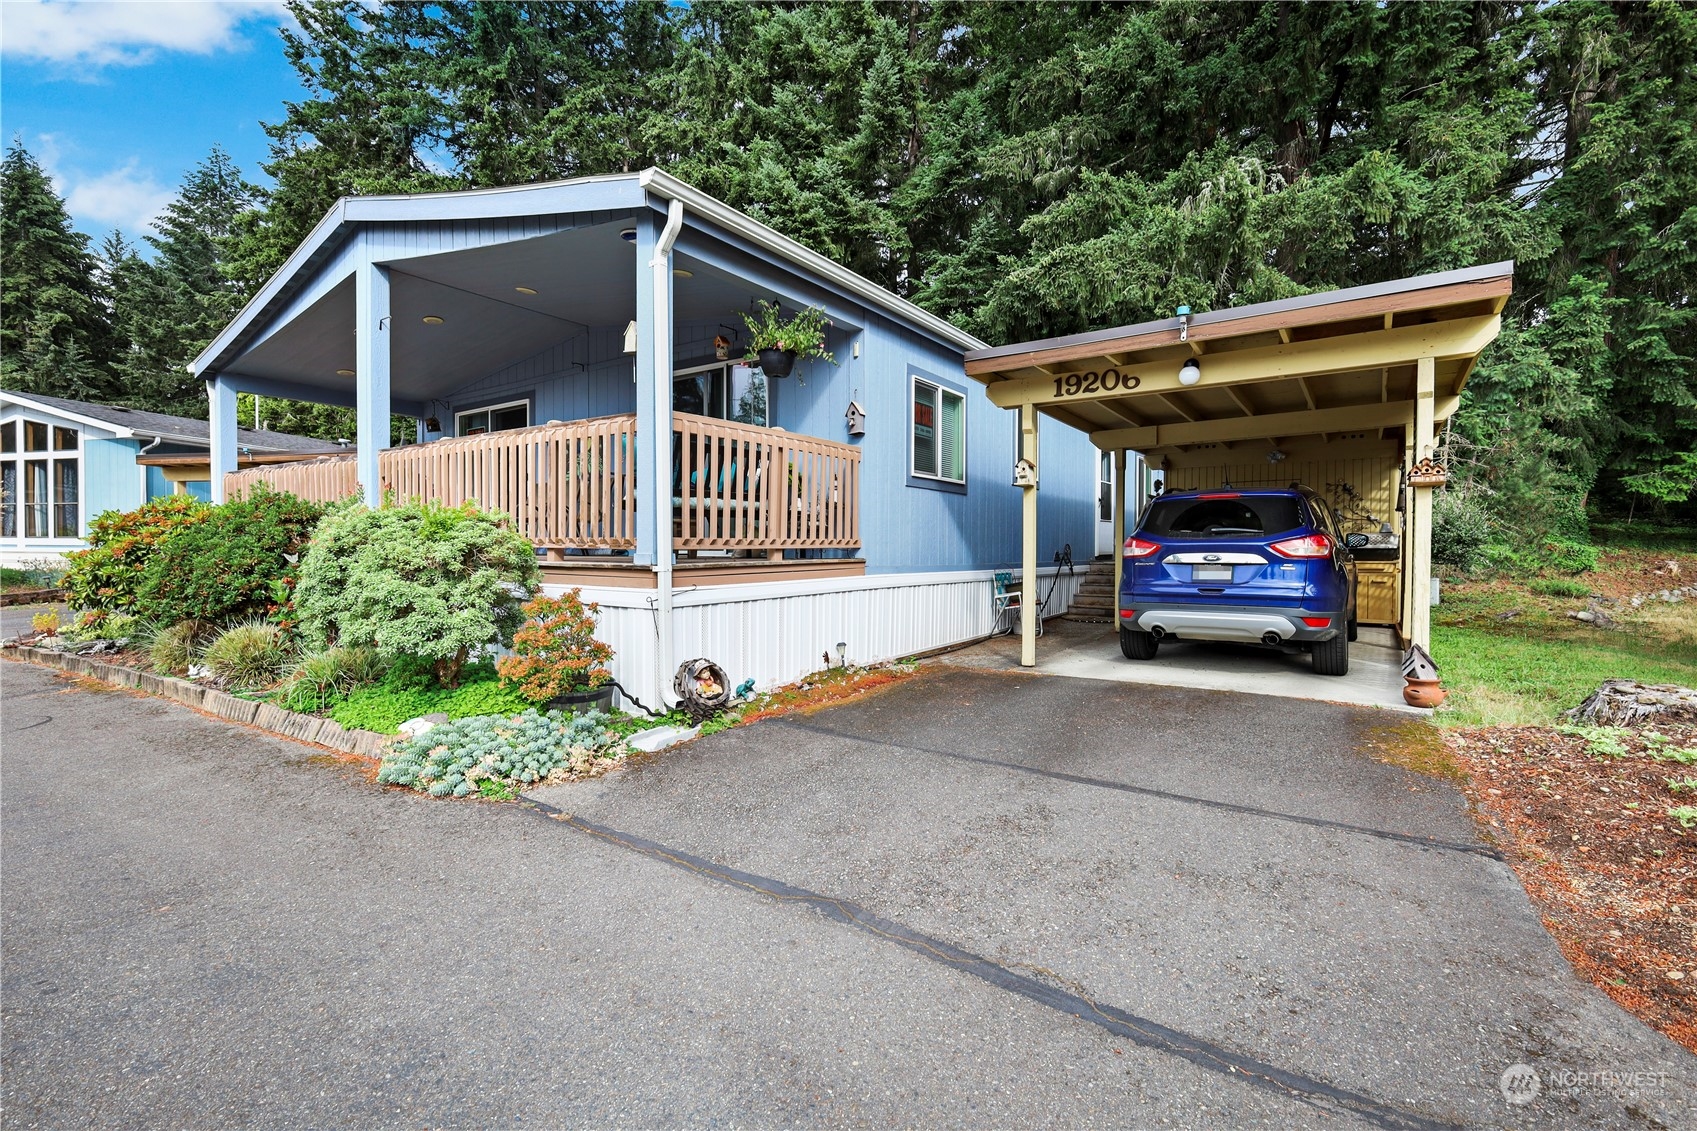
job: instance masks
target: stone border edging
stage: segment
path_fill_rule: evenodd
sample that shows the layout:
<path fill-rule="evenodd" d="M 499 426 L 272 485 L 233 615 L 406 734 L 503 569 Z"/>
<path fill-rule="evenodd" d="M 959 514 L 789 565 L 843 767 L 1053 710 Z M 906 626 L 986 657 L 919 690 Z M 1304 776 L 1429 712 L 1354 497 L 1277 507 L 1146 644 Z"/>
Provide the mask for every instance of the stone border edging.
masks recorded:
<path fill-rule="evenodd" d="M 331 719 L 294 712 L 269 704 L 243 698 L 185 680 L 106 663 L 87 656 L 17 645 L 6 645 L 5 651 L 27 661 L 180 702 L 187 706 L 291 740 L 322 745 L 345 753 L 376 757 L 398 737 L 359 729 L 348 729 Z"/>

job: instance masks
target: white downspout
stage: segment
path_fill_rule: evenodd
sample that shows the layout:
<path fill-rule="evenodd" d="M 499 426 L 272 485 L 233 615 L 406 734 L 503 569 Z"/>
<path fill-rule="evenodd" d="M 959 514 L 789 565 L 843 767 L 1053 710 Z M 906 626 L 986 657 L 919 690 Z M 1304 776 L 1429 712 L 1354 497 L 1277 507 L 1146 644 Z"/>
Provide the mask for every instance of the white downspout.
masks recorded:
<path fill-rule="evenodd" d="M 673 398 L 672 376 L 674 327 L 671 300 L 671 252 L 684 220 L 683 201 L 671 198 L 665 223 L 650 261 L 653 291 L 652 314 L 654 324 L 652 336 L 655 370 L 653 383 L 655 428 L 653 465 L 657 470 L 653 488 L 654 494 L 657 609 L 656 675 L 661 708 L 671 706 L 668 681 L 673 653 L 673 542 L 669 500 Z M 663 478 L 657 471 L 665 468 Z"/>

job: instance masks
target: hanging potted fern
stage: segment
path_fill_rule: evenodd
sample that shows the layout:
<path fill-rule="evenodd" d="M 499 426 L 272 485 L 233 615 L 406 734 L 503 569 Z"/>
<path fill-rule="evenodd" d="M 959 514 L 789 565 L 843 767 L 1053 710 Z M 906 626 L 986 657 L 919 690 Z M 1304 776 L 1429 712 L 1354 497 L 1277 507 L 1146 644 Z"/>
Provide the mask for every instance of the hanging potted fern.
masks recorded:
<path fill-rule="evenodd" d="M 760 299 L 758 312 L 740 314 L 750 333 L 745 362 L 758 365 L 768 378 L 779 378 L 789 376 L 797 359 L 820 358 L 834 364 L 834 356 L 824 348 L 826 332 L 831 323 L 821 308 L 808 307 L 785 320 L 779 303 Z"/>

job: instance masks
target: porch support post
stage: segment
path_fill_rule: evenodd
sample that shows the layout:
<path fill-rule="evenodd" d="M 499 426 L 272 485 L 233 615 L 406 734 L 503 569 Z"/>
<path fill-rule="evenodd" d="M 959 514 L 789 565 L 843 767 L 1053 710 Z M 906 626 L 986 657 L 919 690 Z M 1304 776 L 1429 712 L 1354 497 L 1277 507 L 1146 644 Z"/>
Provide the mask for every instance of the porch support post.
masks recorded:
<path fill-rule="evenodd" d="M 1433 500 L 1431 487 L 1412 487 L 1409 501 L 1411 535 L 1412 597 L 1410 632 L 1411 642 L 1430 649 Z M 1418 359 L 1416 375 L 1416 395 L 1412 458 L 1416 461 L 1432 455 L 1435 439 L 1434 407 L 1435 359 L 1429 356 Z"/>
<path fill-rule="evenodd" d="M 1126 484 L 1127 454 L 1124 449 L 1116 449 L 1113 455 L 1113 504 L 1112 517 L 1114 609 L 1114 622 L 1117 627 L 1120 620 L 1120 599 L 1124 566 L 1123 547 L 1126 536 Z"/>
<path fill-rule="evenodd" d="M 1036 640 L 1039 615 L 1037 561 L 1038 557 L 1037 486 L 1034 473 L 1031 481 L 1022 487 L 1021 630 L 1021 667 L 1036 667 Z M 1034 468 L 1038 466 L 1038 418 L 1035 404 L 1020 405 L 1020 456 Z"/>
<path fill-rule="evenodd" d="M 660 517 L 663 512 L 669 517 L 670 468 L 662 470 L 658 457 L 662 445 L 670 461 L 669 429 L 660 419 L 656 382 L 656 323 L 653 286 L 649 264 L 658 242 L 659 220 L 651 211 L 645 210 L 635 217 L 635 271 L 632 279 L 636 296 L 637 347 L 633 360 L 636 391 L 636 441 L 639 463 L 637 501 L 638 505 L 636 543 L 631 561 L 638 566 L 656 565 Z M 665 383 L 669 403 L 670 382 Z"/>
<path fill-rule="evenodd" d="M 207 381 L 209 402 L 210 446 L 210 488 L 212 500 L 218 503 L 225 501 L 225 475 L 237 470 L 237 394 L 235 388 L 220 375 L 214 374 Z"/>
<path fill-rule="evenodd" d="M 366 507 L 376 508 L 381 504 L 383 487 L 380 469 L 380 453 L 390 445 L 391 385 L 391 343 L 393 335 L 388 268 L 366 260 L 360 263 L 356 272 L 357 473 Z"/>

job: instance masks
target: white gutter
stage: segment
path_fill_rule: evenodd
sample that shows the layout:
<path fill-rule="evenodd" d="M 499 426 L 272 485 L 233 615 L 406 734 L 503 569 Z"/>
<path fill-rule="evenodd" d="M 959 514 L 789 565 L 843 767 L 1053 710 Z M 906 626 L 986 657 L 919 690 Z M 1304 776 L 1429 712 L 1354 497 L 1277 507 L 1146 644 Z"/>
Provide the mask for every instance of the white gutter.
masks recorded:
<path fill-rule="evenodd" d="M 652 315 L 652 344 L 655 436 L 650 439 L 654 472 L 650 494 L 654 500 L 657 601 L 656 673 L 660 708 L 669 709 L 667 682 L 673 654 L 673 548 L 670 510 L 671 448 L 670 437 L 673 409 L 673 314 L 671 302 L 671 252 L 684 220 L 684 202 L 674 197 L 669 202 L 667 219 L 649 263 L 653 288 Z"/>

